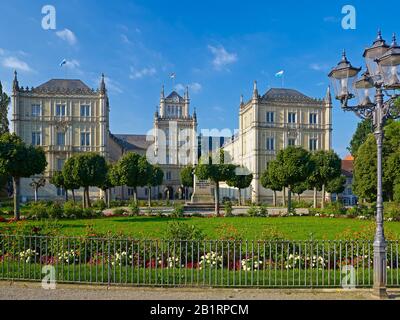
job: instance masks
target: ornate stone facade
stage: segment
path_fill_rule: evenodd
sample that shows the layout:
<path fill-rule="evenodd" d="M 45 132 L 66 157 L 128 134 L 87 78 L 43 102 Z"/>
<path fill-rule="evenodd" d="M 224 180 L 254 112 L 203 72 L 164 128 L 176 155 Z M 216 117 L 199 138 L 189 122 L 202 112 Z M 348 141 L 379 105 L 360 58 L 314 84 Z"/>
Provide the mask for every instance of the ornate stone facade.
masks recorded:
<path fill-rule="evenodd" d="M 252 98 L 245 104 L 242 97 L 239 108 L 239 132 L 232 140 L 224 145 L 224 150 L 230 155 L 233 163 L 244 166 L 253 173 L 254 179 L 251 186 L 246 192 L 246 197 L 251 198 L 254 203 L 263 201 L 272 202 L 272 192 L 263 188 L 260 183 L 260 176 L 266 168 L 268 162 L 275 158 L 278 151 L 290 145 L 301 146 L 308 150 L 330 150 L 332 142 L 332 103 L 329 87 L 325 99 L 317 99 L 311 98 L 295 90 L 289 89 L 270 89 L 263 96 L 259 95 L 256 82 L 254 82 Z M 235 196 L 232 190 L 225 185 L 222 189 L 222 196 Z"/>

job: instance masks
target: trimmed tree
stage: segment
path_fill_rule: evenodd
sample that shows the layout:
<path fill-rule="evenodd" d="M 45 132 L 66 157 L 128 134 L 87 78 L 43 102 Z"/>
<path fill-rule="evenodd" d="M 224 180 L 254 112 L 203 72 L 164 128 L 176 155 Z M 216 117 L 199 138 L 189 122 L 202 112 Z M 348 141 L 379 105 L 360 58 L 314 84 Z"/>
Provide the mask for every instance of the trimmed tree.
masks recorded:
<path fill-rule="evenodd" d="M 290 146 L 287 148 L 279 151 L 277 155 L 276 160 L 278 162 L 279 166 L 277 170 L 280 176 L 280 180 L 282 181 L 282 185 L 288 189 L 288 213 L 291 212 L 291 197 L 292 187 L 300 183 L 305 182 L 308 176 L 313 172 L 314 168 L 314 164 L 311 160 L 310 153 L 301 147 Z"/>
<path fill-rule="evenodd" d="M 112 182 L 112 179 L 113 165 L 109 163 L 107 163 L 106 166 L 106 171 L 107 171 L 104 179 L 97 187 L 101 189 L 104 194 L 104 203 L 106 204 L 107 208 L 110 208 L 110 189 L 115 186 L 114 185 Z"/>
<path fill-rule="evenodd" d="M 162 184 L 163 180 L 164 174 L 163 170 L 158 166 L 156 165 L 151 165 L 147 183 L 148 189 L 148 206 L 151 207 L 151 198 L 152 194 L 151 193 L 151 189 L 152 187 L 156 187 Z"/>
<path fill-rule="evenodd" d="M 196 176 L 200 179 L 205 180 L 209 179 L 213 182 L 215 186 L 214 191 L 215 199 L 215 214 L 219 215 L 220 208 L 219 199 L 219 183 L 230 180 L 234 177 L 235 173 L 236 166 L 231 164 L 225 164 L 224 159 L 223 150 L 219 150 L 219 160 L 220 160 L 218 164 L 212 164 L 212 157 L 209 157 L 207 164 L 202 164 L 201 162 L 196 166 L 195 171 Z"/>
<path fill-rule="evenodd" d="M 46 182 L 46 179 L 43 177 L 37 178 L 39 179 L 32 178 L 32 182 L 29 184 L 34 190 L 34 201 L 37 202 L 38 200 L 38 192 L 40 188 L 45 186 Z"/>
<path fill-rule="evenodd" d="M 262 174 L 260 179 L 261 183 L 262 186 L 267 189 L 271 189 L 273 192 L 273 204 L 276 208 L 277 204 L 277 199 L 276 192 L 278 191 L 282 191 L 283 187 L 283 185 L 279 178 L 279 163 L 275 160 L 274 160 L 267 163 L 267 167 L 266 169 Z"/>
<path fill-rule="evenodd" d="M 341 176 L 341 159 L 335 152 L 331 150 L 327 151 L 323 150 L 319 150 L 311 154 L 311 160 L 314 164 L 314 169 L 310 175 L 307 179 L 307 184 L 315 188 L 313 193 L 315 194 L 315 189 L 322 190 L 321 208 L 324 208 L 325 202 L 325 187 L 328 182 L 336 178 Z M 314 205 L 315 203 L 315 196 L 314 197 Z"/>
<path fill-rule="evenodd" d="M 75 190 L 79 189 L 81 187 L 80 183 L 77 179 L 76 181 L 76 176 L 73 174 L 75 165 L 76 158 L 74 157 L 70 157 L 65 163 L 62 169 L 62 173 L 64 186 L 66 194 L 66 199 L 68 199 L 68 190 L 71 190 L 73 201 L 75 203 L 76 203 Z"/>
<path fill-rule="evenodd" d="M 180 179 L 181 183 L 185 189 L 185 199 L 188 200 L 188 188 L 192 187 L 193 189 L 194 179 L 194 167 L 191 165 L 186 165 L 180 172 Z"/>
<path fill-rule="evenodd" d="M 327 192 L 336 194 L 336 201 L 338 200 L 337 197 L 337 195 L 344 192 L 345 188 L 346 181 L 346 177 L 343 175 L 341 175 L 337 177 L 336 178 L 329 181 L 326 186 L 326 190 Z"/>
<path fill-rule="evenodd" d="M 54 185 L 55 187 L 64 189 L 65 193 L 65 200 L 68 201 L 68 194 L 67 190 L 65 186 L 64 177 L 62 171 L 55 171 L 50 179 L 50 183 Z"/>
<path fill-rule="evenodd" d="M 238 189 L 238 204 L 241 205 L 241 190 L 249 187 L 253 179 L 253 174 L 248 172 L 244 167 L 238 167 L 235 169 L 235 173 L 233 177 L 226 181 L 226 183 L 230 186 Z"/>
<path fill-rule="evenodd" d="M 137 205 L 137 187 L 142 187 L 147 185 L 148 178 L 150 173 L 150 164 L 145 157 L 138 154 L 132 152 L 128 152 L 122 157 L 114 167 L 111 178 L 113 185 L 125 185 L 134 189 L 134 200 Z"/>
<path fill-rule="evenodd" d="M 86 153 L 73 156 L 66 161 L 65 165 L 69 165 L 68 162 L 71 161 L 72 163 L 72 180 L 84 188 L 83 197 L 83 207 L 87 208 L 91 206 L 90 202 L 89 189 L 92 186 L 97 186 L 101 185 L 104 181 L 106 177 L 107 173 L 107 164 L 104 157 L 96 153 Z"/>
<path fill-rule="evenodd" d="M 0 136 L 0 174 L 4 175 L 9 174 L 13 180 L 14 202 L 14 211 L 15 219 L 19 221 L 20 215 L 20 179 L 43 173 L 47 165 L 45 154 L 41 147 L 28 146 L 23 142 L 21 138 L 14 134 L 6 133 Z"/>

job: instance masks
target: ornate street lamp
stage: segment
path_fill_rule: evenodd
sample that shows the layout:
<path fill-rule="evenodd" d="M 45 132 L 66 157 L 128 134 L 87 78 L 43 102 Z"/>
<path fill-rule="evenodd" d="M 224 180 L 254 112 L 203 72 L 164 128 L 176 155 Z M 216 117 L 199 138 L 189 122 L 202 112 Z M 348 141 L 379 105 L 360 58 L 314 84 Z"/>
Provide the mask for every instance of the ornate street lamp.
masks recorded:
<path fill-rule="evenodd" d="M 392 45 L 388 46 L 382 38 L 379 30 L 377 38 L 371 47 L 366 49 L 363 54 L 367 67 L 367 71 L 363 73 L 359 79 L 356 79 L 361 68 L 357 68 L 353 67 L 346 57 L 345 53 L 343 53 L 342 59 L 339 63 L 328 75 L 335 90 L 336 95 L 336 99 L 340 100 L 342 109 L 346 111 L 353 111 L 358 116 L 363 119 L 373 119 L 374 133 L 377 144 L 377 196 L 376 231 L 374 241 L 374 294 L 380 297 L 386 297 L 386 243 L 384 235 L 383 218 L 382 175 L 382 143 L 384 134 L 383 129 L 386 120 L 390 118 L 394 119 L 400 118 L 400 114 L 395 106 L 394 102 L 400 96 L 396 93 L 396 89 L 400 89 L 399 70 L 400 72 L 400 48 L 397 44 L 394 35 Z M 357 95 L 358 103 L 356 106 L 350 106 L 347 102 Z M 385 94 L 387 97 L 385 102 L 384 100 Z M 392 93 L 388 92 L 393 89 Z"/>

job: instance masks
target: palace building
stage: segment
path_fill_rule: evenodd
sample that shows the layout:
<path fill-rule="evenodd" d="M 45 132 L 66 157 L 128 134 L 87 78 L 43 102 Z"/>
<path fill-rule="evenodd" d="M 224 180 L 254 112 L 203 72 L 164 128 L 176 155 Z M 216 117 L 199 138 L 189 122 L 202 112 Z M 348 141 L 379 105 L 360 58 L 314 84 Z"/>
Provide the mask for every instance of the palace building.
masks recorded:
<path fill-rule="evenodd" d="M 309 97 L 293 89 L 273 88 L 262 95 L 259 95 L 256 82 L 254 82 L 253 93 L 251 99 L 245 103 L 242 96 L 239 108 L 239 132 L 228 142 L 223 147 L 233 163 L 243 166 L 252 172 L 254 178 L 250 187 L 245 192 L 245 197 L 255 202 L 265 202 L 272 203 L 272 191 L 266 189 L 261 186 L 260 179 L 261 174 L 266 168 L 268 162 L 274 159 L 278 151 L 292 145 L 301 146 L 310 151 L 321 150 L 330 150 L 332 146 L 332 101 L 329 87 L 324 99 L 317 99 Z M 226 185 L 221 186 L 222 196 L 237 197 L 234 190 Z M 305 193 L 305 197 L 313 195 Z"/>
<path fill-rule="evenodd" d="M 95 90 L 90 88 L 80 80 L 66 79 L 52 79 L 34 88 L 24 88 L 20 86 L 15 71 L 12 89 L 12 121 L 13 132 L 22 138 L 26 143 L 39 146 L 44 149 L 48 165 L 44 173 L 46 180 L 46 185 L 39 190 L 40 198 L 51 198 L 57 196 L 63 196 L 64 192 L 49 183 L 49 179 L 55 171 L 61 170 L 66 159 L 77 153 L 84 152 L 96 152 L 109 159 L 109 102 L 103 75 L 100 82 L 99 88 Z M 32 198 L 34 192 L 30 184 L 35 177 L 21 179 L 21 197 L 25 199 Z M 92 196 L 98 196 L 98 190 L 94 187 L 91 191 Z"/>

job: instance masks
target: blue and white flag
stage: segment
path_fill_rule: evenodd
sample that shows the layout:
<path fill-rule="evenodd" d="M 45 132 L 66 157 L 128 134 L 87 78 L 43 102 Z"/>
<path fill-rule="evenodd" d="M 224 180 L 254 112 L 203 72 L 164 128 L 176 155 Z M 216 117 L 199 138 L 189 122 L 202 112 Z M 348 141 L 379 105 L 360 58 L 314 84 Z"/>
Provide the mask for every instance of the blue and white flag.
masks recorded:
<path fill-rule="evenodd" d="M 284 73 L 284 70 L 282 70 L 278 72 L 275 74 L 275 77 L 279 77 L 277 78 L 283 77 Z"/>
<path fill-rule="evenodd" d="M 59 65 L 61 66 L 59 67 L 61 67 L 68 62 L 67 61 L 66 59 L 63 59 Z"/>
<path fill-rule="evenodd" d="M 176 77 L 176 75 L 174 71 L 173 73 L 171 73 L 170 77 L 171 79 L 175 79 Z"/>

